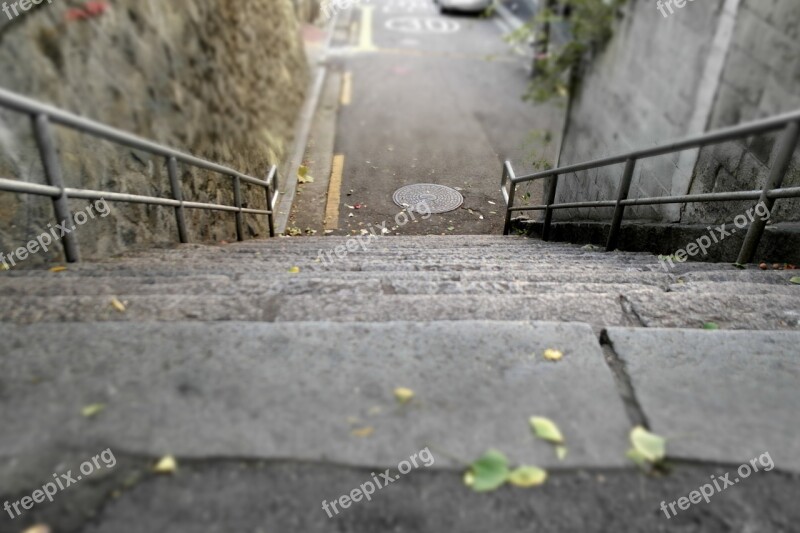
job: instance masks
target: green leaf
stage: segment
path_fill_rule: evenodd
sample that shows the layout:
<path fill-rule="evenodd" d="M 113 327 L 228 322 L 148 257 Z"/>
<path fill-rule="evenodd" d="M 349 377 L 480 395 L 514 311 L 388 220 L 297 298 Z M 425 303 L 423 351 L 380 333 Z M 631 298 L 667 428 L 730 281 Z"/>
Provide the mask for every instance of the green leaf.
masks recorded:
<path fill-rule="evenodd" d="M 631 449 L 626 453 L 626 457 L 632 461 L 636 464 L 641 468 L 645 470 L 649 470 L 650 466 L 646 458 L 640 452 L 635 449 Z"/>
<path fill-rule="evenodd" d="M 82 409 L 81 414 L 86 418 L 91 418 L 97 415 L 105 409 L 105 404 L 99 403 L 88 405 Z"/>
<path fill-rule="evenodd" d="M 525 488 L 533 487 L 543 485 L 547 478 L 547 472 L 539 467 L 531 466 L 521 466 L 509 474 L 508 478 L 508 482 L 515 486 Z"/>
<path fill-rule="evenodd" d="M 793 277 L 788 281 L 793 284 L 800 284 L 800 277 Z"/>
<path fill-rule="evenodd" d="M 531 417 L 529 422 L 537 437 L 556 444 L 563 444 L 564 440 L 563 436 L 558 427 L 554 422 L 547 418 L 541 417 Z"/>
<path fill-rule="evenodd" d="M 704 323 L 703 328 L 705 330 L 718 330 L 720 329 L 719 325 L 714 322 L 708 322 Z"/>
<path fill-rule="evenodd" d="M 558 445 L 555 449 L 556 451 L 556 455 L 559 460 L 562 461 L 566 458 L 568 451 L 567 447 L 562 445 Z"/>
<path fill-rule="evenodd" d="M 736 263 L 734 263 L 733 266 L 738 269 L 744 270 L 748 267 L 747 266 L 742 264 Z"/>
<path fill-rule="evenodd" d="M 638 426 L 631 431 L 630 439 L 635 451 L 645 459 L 651 463 L 658 463 L 664 459 L 666 455 L 666 439 L 650 432 L 641 426 Z"/>
<path fill-rule="evenodd" d="M 509 476 L 508 459 L 500 452 L 496 450 L 489 450 L 481 457 L 471 464 L 470 470 L 465 477 L 465 483 L 477 492 L 487 492 L 497 489 L 505 483 Z"/>

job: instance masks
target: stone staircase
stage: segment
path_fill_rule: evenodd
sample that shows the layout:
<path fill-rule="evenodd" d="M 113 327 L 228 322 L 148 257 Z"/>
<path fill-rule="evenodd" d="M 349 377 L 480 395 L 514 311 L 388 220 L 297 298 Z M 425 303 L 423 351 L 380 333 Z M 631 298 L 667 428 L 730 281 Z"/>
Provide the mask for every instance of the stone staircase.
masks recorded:
<path fill-rule="evenodd" d="M 326 266 L 319 254 L 348 244 L 344 237 L 280 239 L 215 246 L 187 245 L 144 251 L 94 263 L 71 264 L 66 271 L 29 270 L 0 273 L 0 406 L 0 501 L 21 499 L 59 473 L 110 447 L 118 463 L 16 519 L 0 518 L 0 531 L 22 531 L 23 523 L 45 522 L 69 532 L 210 531 L 660 531 L 678 521 L 685 531 L 790 531 L 800 520 L 796 503 L 799 467 L 800 287 L 791 284 L 792 271 L 739 270 L 728 264 L 687 263 L 665 273 L 655 255 L 605 252 L 585 247 L 500 236 L 382 237 Z M 460 482 L 465 465 L 490 448 L 501 449 L 516 464 L 536 464 L 551 471 L 547 485 L 531 490 L 504 488 L 491 494 L 474 494 Z M 776 467 L 667 522 L 659 506 L 768 451 Z M 435 467 L 414 470 L 386 490 L 330 519 L 321 508 L 322 500 L 332 501 L 428 445 L 436 458 Z M 625 457 L 629 430 L 640 423 L 667 437 L 672 474 L 660 479 L 644 477 Z M 526 420 L 535 414 L 555 419 L 566 436 L 569 455 L 559 462 L 549 445 L 533 438 Z M 168 453 L 178 457 L 179 470 L 170 477 L 151 473 L 152 462 Z M 406 406 L 394 401 L 394 388 L 413 388 L 416 397 Z M 545 361 L 541 354 L 550 347 L 566 354 L 560 362 Z M 99 414 L 81 416 L 87 405 L 103 405 Z M 707 322 L 719 324 L 721 331 L 702 330 Z"/>

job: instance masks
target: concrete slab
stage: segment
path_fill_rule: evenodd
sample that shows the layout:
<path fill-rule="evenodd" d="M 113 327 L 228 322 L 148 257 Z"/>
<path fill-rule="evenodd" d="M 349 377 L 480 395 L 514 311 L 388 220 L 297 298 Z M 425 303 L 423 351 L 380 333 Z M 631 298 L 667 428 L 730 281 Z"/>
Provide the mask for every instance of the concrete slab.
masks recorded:
<path fill-rule="evenodd" d="M 615 351 L 624 363 L 639 402 L 654 431 L 669 438 L 668 453 L 671 457 L 741 465 L 769 451 L 777 469 L 800 472 L 800 358 L 800 332 L 654 330 L 610 328 L 608 334 Z"/>
<path fill-rule="evenodd" d="M 502 449 L 514 462 L 556 467 L 623 466 L 629 422 L 596 338 L 587 324 L 468 321 L 464 322 L 360 324 L 324 323 L 264 324 L 243 323 L 47 324 L 25 327 L 0 324 L 4 353 L 0 361 L 0 457 L 16 457 L 12 465 L 44 464 L 48 456 L 68 450 L 95 451 L 106 447 L 133 455 L 158 456 L 168 453 L 187 458 L 235 458 L 316 460 L 371 467 L 390 466 L 428 445 L 442 456 L 436 467 L 459 465 L 447 456 L 470 461 L 491 447 Z M 560 425 L 571 451 L 564 463 L 557 460 L 551 446 L 533 437 L 527 419 L 535 415 L 550 417 Z M 415 390 L 416 400 L 401 407 L 392 396 L 399 385 Z M 567 354 L 560 363 L 546 362 L 541 355 L 546 348 L 559 348 Z M 103 402 L 106 410 L 91 419 L 80 416 L 83 406 Z M 354 436 L 353 429 L 375 428 L 370 436 Z"/>

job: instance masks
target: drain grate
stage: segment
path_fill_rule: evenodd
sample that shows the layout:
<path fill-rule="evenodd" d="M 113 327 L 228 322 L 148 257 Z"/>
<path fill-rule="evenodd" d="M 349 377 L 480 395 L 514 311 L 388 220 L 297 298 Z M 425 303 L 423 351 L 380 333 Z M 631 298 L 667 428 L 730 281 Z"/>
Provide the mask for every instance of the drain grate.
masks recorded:
<path fill-rule="evenodd" d="M 402 187 L 396 191 L 393 196 L 394 202 L 399 206 L 413 208 L 423 202 L 426 202 L 428 208 L 431 213 L 443 213 L 455 210 L 463 204 L 464 198 L 459 192 L 452 188 L 436 184 L 413 184 Z"/>

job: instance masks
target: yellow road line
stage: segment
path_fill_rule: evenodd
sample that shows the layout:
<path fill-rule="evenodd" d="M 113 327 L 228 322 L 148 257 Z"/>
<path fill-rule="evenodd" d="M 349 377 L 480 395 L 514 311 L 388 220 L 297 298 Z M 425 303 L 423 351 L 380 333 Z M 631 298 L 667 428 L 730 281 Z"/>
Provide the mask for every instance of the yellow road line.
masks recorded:
<path fill-rule="evenodd" d="M 341 190 L 344 161 L 344 155 L 339 154 L 334 156 L 333 161 L 327 199 L 325 219 L 325 229 L 338 229 L 340 201 L 341 199 Z"/>
<path fill-rule="evenodd" d="M 340 101 L 341 106 L 347 106 L 351 104 L 352 98 L 352 74 L 349 70 L 343 74 Z"/>
<path fill-rule="evenodd" d="M 363 51 L 371 51 L 376 49 L 372 40 L 372 23 L 374 6 L 365 6 L 361 8 L 360 36 L 358 48 Z"/>

